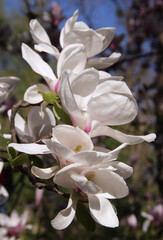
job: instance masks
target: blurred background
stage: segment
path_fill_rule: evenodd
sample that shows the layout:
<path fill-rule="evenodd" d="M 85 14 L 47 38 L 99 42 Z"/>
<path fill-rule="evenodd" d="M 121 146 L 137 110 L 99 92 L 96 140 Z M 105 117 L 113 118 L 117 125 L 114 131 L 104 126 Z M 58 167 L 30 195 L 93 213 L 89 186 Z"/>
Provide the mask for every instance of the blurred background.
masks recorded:
<path fill-rule="evenodd" d="M 163 0 L 157 0 L 60 0 L 56 1 L 44 0 L 0 0 L 0 77 L 5 76 L 16 76 L 21 79 L 20 84 L 3 104 L 0 109 L 0 119 L 2 128 L 5 133 L 9 132 L 9 127 L 7 115 L 7 110 L 11 108 L 19 99 L 23 99 L 23 95 L 27 87 L 42 80 L 28 65 L 22 58 L 20 49 L 23 42 L 33 47 L 33 42 L 29 30 L 29 20 L 37 18 L 47 32 L 53 45 L 60 49 L 59 40 L 60 30 L 68 18 L 72 16 L 75 10 L 79 9 L 79 21 L 83 21 L 87 23 L 89 27 L 96 29 L 104 27 L 116 27 L 115 37 L 109 46 L 100 56 L 106 57 L 113 52 L 119 52 L 122 54 L 120 61 L 106 70 L 111 74 L 117 76 L 123 76 L 125 81 L 133 93 L 138 103 L 139 111 L 138 115 L 132 123 L 116 128 L 128 134 L 143 135 L 154 132 L 158 135 L 155 142 L 150 144 L 146 143 L 135 145 L 128 147 L 121 152 L 119 160 L 133 167 L 134 171 L 132 176 L 126 180 L 131 193 L 126 198 L 112 201 L 117 210 L 120 223 L 119 228 L 113 229 L 109 229 L 96 224 L 96 230 L 93 232 L 89 232 L 75 219 L 73 223 L 65 230 L 61 231 L 56 231 L 51 227 L 50 222 L 58 212 L 66 206 L 67 200 L 45 190 L 40 193 L 33 186 L 25 176 L 13 169 L 12 171 L 10 165 L 6 162 L 5 167 L 0 177 L 0 181 L 8 190 L 10 194 L 9 200 L 1 211 L 6 212 L 10 215 L 14 208 L 21 214 L 27 205 L 30 210 L 29 224 L 32 224 L 32 229 L 24 231 L 19 235 L 19 239 L 45 240 L 60 239 L 91 239 L 126 240 L 130 239 L 159 240 L 163 239 L 163 201 L 162 197 L 163 189 L 163 150 L 162 146 L 163 140 L 162 114 L 163 110 L 163 54 L 163 22 L 162 18 L 163 8 Z M 98 145 L 112 149 L 119 145 L 116 141 L 105 137 L 94 139 Z M 56 64 L 55 60 L 44 54 L 41 56 L 55 69 Z M 23 110 L 24 118 L 28 114 L 28 109 Z M 41 193 L 43 196 L 38 200 Z"/>

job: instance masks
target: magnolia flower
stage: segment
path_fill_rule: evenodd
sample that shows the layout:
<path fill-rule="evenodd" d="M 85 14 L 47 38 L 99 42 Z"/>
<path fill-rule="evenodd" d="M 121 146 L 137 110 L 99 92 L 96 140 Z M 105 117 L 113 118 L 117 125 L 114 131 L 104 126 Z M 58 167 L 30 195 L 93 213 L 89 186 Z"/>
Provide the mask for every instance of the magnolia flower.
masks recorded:
<path fill-rule="evenodd" d="M 15 124 L 15 128 L 19 138 L 20 139 L 22 143 L 31 143 L 36 141 L 48 135 L 52 132 L 52 128 L 56 125 L 56 121 L 52 112 L 49 108 L 45 108 L 43 117 L 42 114 L 41 109 L 39 106 L 36 106 L 32 107 L 28 114 L 27 123 L 25 121 L 18 113 L 16 114 L 14 122 Z M 8 112 L 9 118 L 11 117 L 11 111 Z"/>
<path fill-rule="evenodd" d="M 82 199 L 88 199 L 88 201 L 90 212 L 95 221 L 104 226 L 109 227 L 117 227 L 119 224 L 117 216 L 115 211 L 112 205 L 108 199 L 113 199 L 125 197 L 128 193 L 128 188 L 125 183 L 124 179 L 128 177 L 132 174 L 132 168 L 123 163 L 111 161 L 107 161 L 107 163 L 88 167 L 78 166 L 78 164 L 71 164 L 63 168 L 57 172 L 54 178 L 54 182 L 62 187 L 71 188 L 77 193 L 71 195 L 67 207 L 63 210 L 53 219 L 51 223 L 54 228 L 60 230 L 66 228 L 72 221 L 74 217 L 76 208 L 77 200 L 81 198 Z M 66 181 L 63 180 L 66 179 Z"/>
<path fill-rule="evenodd" d="M 1 228 L 0 226 L 0 231 L 4 233 L 4 237 L 6 234 L 10 234 L 10 236 L 16 236 L 20 234 L 20 233 L 26 229 L 30 229 L 33 227 L 30 225 L 26 225 L 29 215 L 29 211 L 27 210 L 26 209 L 20 217 L 17 212 L 14 210 L 12 212 L 10 217 L 4 214 L 0 213 L 0 222 Z"/>
<path fill-rule="evenodd" d="M 118 81 L 109 75 L 105 76 L 94 69 L 86 69 L 76 76 L 72 77 L 73 75 L 66 72 L 63 75 L 60 84 L 59 90 L 59 94 L 64 110 L 70 115 L 72 122 L 74 126 L 78 126 L 86 131 L 90 131 L 91 124 L 94 119 L 100 122 L 105 125 L 120 125 L 128 123 L 136 117 L 137 113 L 137 106 L 136 101 L 133 96 L 126 83 L 122 81 Z"/>
<path fill-rule="evenodd" d="M 105 50 L 112 40 L 114 36 L 115 28 L 102 28 L 95 31 L 91 29 L 83 22 L 76 22 L 78 15 L 78 9 L 72 17 L 67 20 L 64 27 L 61 31 L 60 40 L 60 44 L 63 49 L 70 45 L 79 43 L 85 46 L 86 50 L 86 57 L 91 57 L 96 55 Z M 58 49 L 53 46 L 46 32 L 42 27 L 37 20 L 31 20 L 30 25 L 30 31 L 34 40 L 38 44 L 34 46 L 37 51 L 43 51 L 54 56 L 58 59 L 59 53 Z M 94 67 L 100 69 L 106 68 L 112 65 L 119 60 L 121 53 L 113 53 L 107 58 L 103 58 L 87 59 L 87 67 Z"/>
<path fill-rule="evenodd" d="M 84 165 L 88 165 L 97 164 L 107 159 L 116 159 L 121 149 L 127 145 L 125 143 L 121 145 L 117 148 L 111 151 L 97 151 L 94 147 L 93 143 L 88 134 L 87 134 L 82 130 L 80 128 L 67 125 L 59 125 L 53 128 L 52 135 L 52 139 L 41 139 L 46 144 L 38 144 L 34 143 L 26 144 L 21 144 L 13 143 L 9 144 L 9 147 L 12 147 L 18 151 L 23 152 L 29 154 L 43 154 L 52 153 L 56 157 L 61 168 L 66 165 L 72 163 L 78 163 Z M 56 165 L 53 169 L 56 170 Z M 69 137 L 72 136 L 72 138 Z"/>
<path fill-rule="evenodd" d="M 9 93 L 15 88 L 18 83 L 20 79 L 16 77 L 10 76 L 12 77 L 0 77 L 0 103 L 1 103 L 5 100 L 7 99 Z"/>
<path fill-rule="evenodd" d="M 9 195 L 7 191 L 4 186 L 3 187 L 0 183 L 0 205 L 7 201 Z M 3 167 L 4 163 L 2 162 L 0 162 L 0 174 L 1 174 Z"/>

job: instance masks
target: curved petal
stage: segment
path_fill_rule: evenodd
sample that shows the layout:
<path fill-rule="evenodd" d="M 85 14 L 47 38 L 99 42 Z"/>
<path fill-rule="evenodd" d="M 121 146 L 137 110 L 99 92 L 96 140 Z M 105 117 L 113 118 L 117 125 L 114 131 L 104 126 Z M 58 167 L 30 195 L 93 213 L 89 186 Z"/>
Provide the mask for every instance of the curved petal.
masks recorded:
<path fill-rule="evenodd" d="M 106 49 L 109 45 L 113 39 L 115 31 L 115 28 L 111 28 L 112 27 L 108 28 L 101 28 L 96 30 L 96 32 L 104 37 L 103 46 L 103 47 L 102 51 Z"/>
<path fill-rule="evenodd" d="M 25 101 L 31 104 L 36 104 L 41 102 L 42 101 L 43 101 L 42 95 L 37 92 L 40 91 L 46 92 L 50 90 L 44 85 L 42 84 L 35 84 L 37 85 L 33 85 L 29 87 L 26 91 L 24 95 L 24 101 Z"/>
<path fill-rule="evenodd" d="M 50 66 L 35 52 L 29 47 L 25 44 L 23 42 L 22 47 L 22 56 L 24 60 L 26 60 L 33 70 L 34 71 L 42 76 L 46 81 L 49 86 L 49 87 L 53 89 L 55 84 L 57 81 L 55 76 Z"/>
<path fill-rule="evenodd" d="M 75 183 L 75 184 L 80 190 L 88 195 L 89 194 L 96 194 L 101 192 L 101 188 L 97 185 L 93 183 L 95 182 L 89 181 L 88 180 L 85 176 L 84 176 L 80 174 L 73 172 L 71 172 L 70 175 L 71 177 Z"/>
<path fill-rule="evenodd" d="M 115 162 L 110 162 L 110 165 L 117 170 L 113 171 L 125 179 L 131 176 L 133 172 L 133 168 L 126 164 L 122 162 L 114 161 Z"/>
<path fill-rule="evenodd" d="M 74 94 L 79 95 L 83 97 L 85 97 L 91 94 L 95 89 L 99 82 L 99 74 L 97 70 L 93 68 L 88 68 L 90 69 L 86 69 L 81 72 L 74 77 L 71 82 L 71 88 Z"/>
<path fill-rule="evenodd" d="M 0 174 L 1 174 L 4 164 L 5 163 L 0 161 Z"/>
<path fill-rule="evenodd" d="M 113 76 L 110 74 L 104 71 L 98 71 L 99 73 L 99 79 L 100 83 L 110 80 L 118 80 L 120 81 L 124 78 L 121 76 Z"/>
<path fill-rule="evenodd" d="M 86 54 L 84 45 L 80 44 L 72 44 L 64 48 L 60 54 L 57 65 L 57 73 L 58 77 L 60 77 L 64 70 L 69 69 L 67 70 L 71 70 L 75 73 L 78 73 L 84 69 L 86 64 Z"/>
<path fill-rule="evenodd" d="M 39 44 L 40 43 L 46 43 L 50 45 L 51 45 L 51 42 L 46 32 L 42 26 L 40 24 L 37 19 L 32 19 L 30 22 L 30 30 L 32 37 L 35 42 Z"/>
<path fill-rule="evenodd" d="M 115 212 L 114 209 L 109 201 L 109 200 L 106 199 L 102 197 L 95 195 L 90 195 L 88 196 L 89 200 L 89 206 L 90 212 L 95 221 L 100 224 L 107 227 L 114 228 L 119 226 L 119 222 Z"/>
<path fill-rule="evenodd" d="M 53 135 L 58 142 L 64 146 L 70 149 L 74 152 L 79 152 L 93 149 L 93 144 L 89 136 L 84 131 L 77 127 L 75 127 L 68 125 L 59 125 L 54 128 L 53 129 Z M 77 147 L 80 146 L 80 147 L 77 151 Z M 70 136 L 72 136 L 74 137 L 70 139 Z M 53 138 L 52 139 L 53 141 Z"/>
<path fill-rule="evenodd" d="M 110 80 L 99 84 L 93 94 L 93 95 L 88 104 L 87 110 L 88 114 L 92 120 L 96 120 L 106 125 L 122 125 L 130 122 L 136 117 L 138 109 L 136 101 L 133 96 L 131 92 L 125 83 L 125 82 L 120 81 L 116 81 Z"/>
<path fill-rule="evenodd" d="M 92 129 L 90 133 L 91 138 L 92 137 L 101 136 L 108 136 L 113 138 L 122 143 L 126 143 L 130 145 L 137 144 L 138 144 L 145 141 L 147 142 L 151 142 L 155 140 L 156 136 L 154 133 L 143 136 L 140 136 L 128 135 L 116 130 L 111 128 L 107 126 L 105 126 L 96 121 L 93 121 L 92 125 Z"/>
<path fill-rule="evenodd" d="M 58 171 L 59 167 L 57 166 L 52 167 L 48 168 L 41 168 L 34 166 L 32 166 L 31 170 L 32 174 L 38 178 L 43 179 L 48 179 L 54 176 L 57 171 Z"/>
<path fill-rule="evenodd" d="M 107 193 L 110 195 L 109 198 L 109 199 L 122 198 L 129 194 L 128 193 L 128 188 L 126 184 L 126 183 L 123 178 L 114 172 L 109 170 L 102 169 L 100 170 L 94 170 L 94 176 L 92 181 L 98 186 L 101 188 L 103 193 Z M 88 172 L 87 173 L 88 175 Z"/>
<path fill-rule="evenodd" d="M 9 93 L 10 92 L 18 85 L 18 84 L 20 80 L 19 78 L 12 76 L 8 77 L 0 77 L 0 87 L 2 83 L 5 83 L 5 87 Z"/>
<path fill-rule="evenodd" d="M 57 48 L 53 46 L 46 43 L 41 43 L 39 44 L 34 46 L 35 49 L 40 52 L 45 52 L 55 57 L 56 57 L 57 60 L 59 56 L 59 52 Z"/>
<path fill-rule="evenodd" d="M 63 210 L 58 213 L 58 214 L 51 222 L 52 227 L 58 230 L 60 230 L 64 229 L 69 226 L 74 218 L 76 209 L 77 200 L 72 197 L 72 194 L 69 199 L 69 201 L 67 207 Z"/>
<path fill-rule="evenodd" d="M 0 185 L 0 205 L 7 201 L 7 200 L 9 196 L 8 192 L 7 191 L 4 186 Z"/>
<path fill-rule="evenodd" d="M 68 73 L 66 72 L 64 72 L 61 79 L 60 84 L 59 90 L 59 94 L 62 105 L 65 110 L 70 116 L 74 126 L 78 126 L 83 129 L 85 129 L 86 124 L 86 120 L 84 116 L 82 114 L 78 107 L 72 92 L 71 87 L 69 81 Z"/>
<path fill-rule="evenodd" d="M 66 21 L 65 25 L 62 29 L 60 35 L 60 43 L 62 47 L 63 48 L 68 45 L 66 41 L 67 39 L 67 33 L 69 33 L 72 29 L 73 28 L 76 21 L 78 17 L 78 10 L 76 10 L 71 18 L 70 18 Z"/>
<path fill-rule="evenodd" d="M 11 143 L 7 146 L 12 147 L 16 150 L 20 152 L 22 152 L 30 155 L 41 154 L 47 154 L 51 153 L 47 147 L 46 145 L 33 143 L 25 144 L 23 144 Z"/>
<path fill-rule="evenodd" d="M 40 106 L 35 106 L 33 107 L 32 107 L 28 115 L 28 124 L 30 135 L 33 137 L 34 141 L 35 141 L 41 138 L 46 136 L 50 133 L 52 133 L 52 128 L 55 126 L 56 122 L 55 118 L 52 112 L 49 108 L 45 108 L 44 111 L 44 115 L 42 118 L 41 114 L 41 110 Z"/>
<path fill-rule="evenodd" d="M 53 182 L 54 180 L 54 183 L 65 188 L 75 189 L 75 184 L 73 180 L 70 175 L 71 172 L 75 171 L 79 171 L 82 166 L 80 163 L 74 163 L 76 164 L 71 164 L 64 167 L 59 170 L 54 177 Z M 66 182 L 65 180 L 66 178 Z"/>
<path fill-rule="evenodd" d="M 105 69 L 111 66 L 116 63 L 119 59 L 121 55 L 120 53 L 112 53 L 109 57 L 105 58 L 99 58 L 89 59 L 87 62 L 87 67 L 93 67 L 97 69 Z"/>

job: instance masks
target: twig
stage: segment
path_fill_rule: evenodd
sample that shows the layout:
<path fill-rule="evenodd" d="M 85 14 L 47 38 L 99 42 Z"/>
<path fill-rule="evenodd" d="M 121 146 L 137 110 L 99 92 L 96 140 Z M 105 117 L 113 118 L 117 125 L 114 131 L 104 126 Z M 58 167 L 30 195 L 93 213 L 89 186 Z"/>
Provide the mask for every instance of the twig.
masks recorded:
<path fill-rule="evenodd" d="M 28 167 L 29 166 L 23 165 L 16 168 L 23 174 L 27 176 L 29 180 L 32 184 L 33 185 L 38 188 L 40 189 L 44 188 L 48 190 L 48 191 L 55 192 L 61 196 L 66 197 L 64 198 L 69 198 L 69 195 L 59 191 L 55 186 L 54 184 L 46 184 L 48 183 L 39 182 L 37 178 L 34 176 L 32 174 Z"/>

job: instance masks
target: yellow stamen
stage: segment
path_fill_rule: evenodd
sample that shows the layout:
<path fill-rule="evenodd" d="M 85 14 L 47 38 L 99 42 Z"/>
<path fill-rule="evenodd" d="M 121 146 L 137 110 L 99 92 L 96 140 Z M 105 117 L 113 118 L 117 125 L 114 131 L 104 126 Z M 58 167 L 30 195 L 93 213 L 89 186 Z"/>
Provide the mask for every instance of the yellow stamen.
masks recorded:
<path fill-rule="evenodd" d="M 75 153 L 77 153 L 81 151 L 82 147 L 82 145 L 78 145 L 74 150 Z"/>
<path fill-rule="evenodd" d="M 92 173 L 87 177 L 88 181 L 92 181 L 95 175 L 96 174 Z"/>

